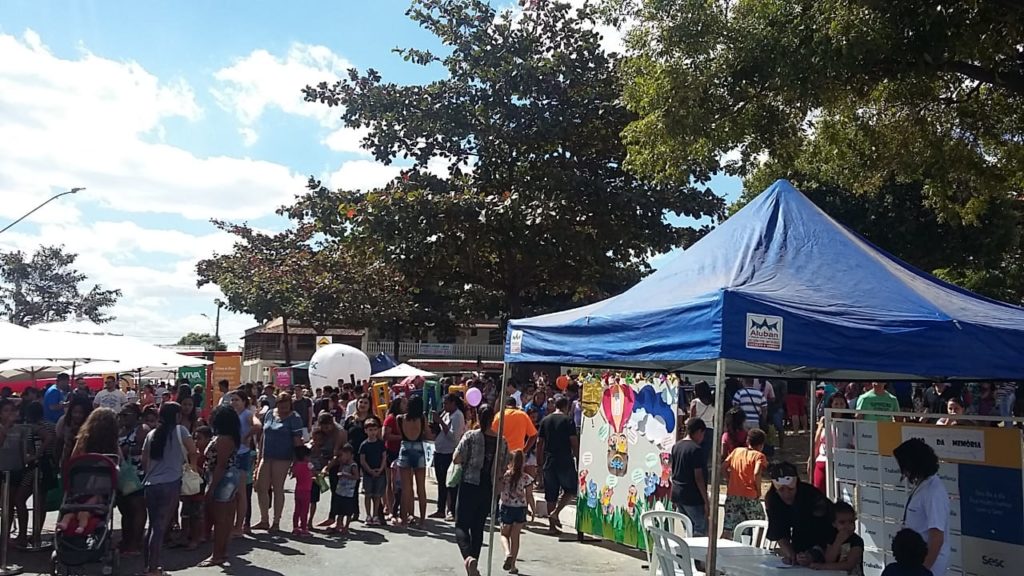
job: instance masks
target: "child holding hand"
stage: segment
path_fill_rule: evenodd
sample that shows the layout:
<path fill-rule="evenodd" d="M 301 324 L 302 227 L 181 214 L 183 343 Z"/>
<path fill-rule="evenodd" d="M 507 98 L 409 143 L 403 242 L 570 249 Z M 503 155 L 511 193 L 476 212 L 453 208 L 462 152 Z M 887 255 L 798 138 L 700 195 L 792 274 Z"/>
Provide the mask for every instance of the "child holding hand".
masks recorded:
<path fill-rule="evenodd" d="M 358 513 L 358 501 L 356 490 L 360 478 L 359 465 L 353 461 L 353 449 L 350 444 L 346 444 L 340 449 L 339 460 L 338 481 L 335 496 L 337 503 L 338 516 L 333 531 L 339 534 L 348 534 L 350 521 Z"/>
<path fill-rule="evenodd" d="M 310 448 L 305 445 L 295 447 L 295 458 L 292 469 L 292 475 L 296 481 L 294 490 L 293 535 L 304 536 L 310 534 L 308 527 L 309 513 L 311 503 L 313 484 L 313 467 L 309 459 L 310 455 Z"/>
<path fill-rule="evenodd" d="M 765 514 L 760 500 L 761 488 L 761 477 L 768 465 L 767 457 L 762 453 L 766 440 L 766 434 L 761 430 L 755 427 L 746 434 L 747 447 L 735 447 L 726 458 L 723 465 L 723 474 L 728 480 L 723 527 L 723 538 L 731 540 L 733 531 L 737 525 L 744 521 L 765 519 Z"/>

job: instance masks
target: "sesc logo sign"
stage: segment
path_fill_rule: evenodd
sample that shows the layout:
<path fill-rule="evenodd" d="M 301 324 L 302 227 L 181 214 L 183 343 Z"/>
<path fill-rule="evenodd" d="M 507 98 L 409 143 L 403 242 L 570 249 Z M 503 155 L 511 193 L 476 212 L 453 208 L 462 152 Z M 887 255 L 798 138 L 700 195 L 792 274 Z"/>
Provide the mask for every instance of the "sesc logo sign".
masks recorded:
<path fill-rule="evenodd" d="M 746 348 L 751 349 L 778 351 L 782 351 L 783 325 L 783 318 L 778 316 L 770 316 L 747 313 L 746 318 Z"/>

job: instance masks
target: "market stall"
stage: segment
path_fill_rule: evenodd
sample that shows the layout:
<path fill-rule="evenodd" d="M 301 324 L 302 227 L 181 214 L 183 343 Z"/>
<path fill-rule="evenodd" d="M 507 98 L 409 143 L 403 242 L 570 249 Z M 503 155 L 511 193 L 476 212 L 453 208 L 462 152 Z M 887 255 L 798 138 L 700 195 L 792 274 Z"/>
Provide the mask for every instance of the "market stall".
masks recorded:
<path fill-rule="evenodd" d="M 505 361 L 716 374 L 717 421 L 723 421 L 725 376 L 831 379 L 1017 379 L 1024 373 L 1024 309 L 978 296 L 914 268 L 888 254 L 831 218 L 784 180 L 780 180 L 698 242 L 665 263 L 656 272 L 619 296 L 577 309 L 509 322 Z M 654 463 L 630 460 L 628 478 L 636 489 Z M 712 539 L 706 560 L 709 574 L 715 571 L 715 543 Z M 712 483 L 716 494 L 721 470 L 712 467 Z M 717 514 L 711 514 L 710 533 L 717 532 Z M 720 444 L 715 441 L 712 462 L 719 461 Z"/>

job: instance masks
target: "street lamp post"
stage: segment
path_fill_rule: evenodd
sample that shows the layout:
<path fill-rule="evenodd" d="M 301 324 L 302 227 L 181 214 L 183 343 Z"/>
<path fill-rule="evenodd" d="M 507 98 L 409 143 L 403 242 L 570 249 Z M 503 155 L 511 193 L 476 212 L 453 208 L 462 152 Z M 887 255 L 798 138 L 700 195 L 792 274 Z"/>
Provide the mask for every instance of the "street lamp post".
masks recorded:
<path fill-rule="evenodd" d="M 226 305 L 223 301 L 218 298 L 214 300 L 215 304 L 217 305 L 216 318 L 214 325 L 215 330 L 214 339 L 215 344 L 220 344 L 219 332 L 220 322 L 220 317 L 221 309 Z M 210 320 L 210 317 L 205 313 L 201 313 L 200 315 Z"/>
<path fill-rule="evenodd" d="M 46 205 L 55 200 L 66 195 L 75 194 L 80 191 L 85 190 L 83 187 L 77 187 L 57 194 L 51 197 L 34 208 L 9 224 L 0 231 L 1 234 L 22 221 Z"/>
<path fill-rule="evenodd" d="M 220 319 L 221 310 L 224 306 L 224 302 L 219 299 L 215 299 L 215 303 L 217 307 L 215 326 L 215 341 L 220 343 L 219 335 Z"/>

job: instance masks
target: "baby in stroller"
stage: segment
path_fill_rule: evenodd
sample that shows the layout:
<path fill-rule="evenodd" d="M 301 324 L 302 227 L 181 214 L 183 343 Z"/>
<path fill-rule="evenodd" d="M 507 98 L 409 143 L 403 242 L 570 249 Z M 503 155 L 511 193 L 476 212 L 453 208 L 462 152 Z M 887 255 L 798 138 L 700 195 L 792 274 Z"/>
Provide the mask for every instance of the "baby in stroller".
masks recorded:
<path fill-rule="evenodd" d="M 73 504 L 77 511 L 69 511 L 65 513 L 57 524 L 57 531 L 65 533 L 72 533 L 76 535 L 91 535 L 102 520 L 101 513 L 104 515 L 107 507 L 103 497 L 98 495 L 91 495 L 73 499 L 69 504 Z"/>

